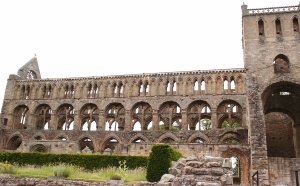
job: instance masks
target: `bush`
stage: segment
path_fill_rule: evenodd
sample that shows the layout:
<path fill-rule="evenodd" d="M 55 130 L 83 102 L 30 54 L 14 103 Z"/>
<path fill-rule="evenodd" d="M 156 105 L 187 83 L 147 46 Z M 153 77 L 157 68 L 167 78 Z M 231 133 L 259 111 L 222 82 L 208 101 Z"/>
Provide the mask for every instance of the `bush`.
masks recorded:
<path fill-rule="evenodd" d="M 152 151 L 150 154 L 148 162 L 146 177 L 148 181 L 152 182 L 156 182 L 159 181 L 162 175 L 168 173 L 168 169 L 170 168 L 171 164 L 172 161 L 176 161 L 182 156 L 180 153 L 170 146 L 165 144 L 161 144 L 159 145 L 155 145 L 152 147 Z"/>
<path fill-rule="evenodd" d="M 0 163 L 0 173 L 5 174 L 14 174 L 15 172 L 15 167 L 13 165 L 6 163 Z"/>
<path fill-rule="evenodd" d="M 54 176 L 57 177 L 62 177 L 66 178 L 70 176 L 71 174 L 71 168 L 63 165 L 58 165 L 60 166 L 54 167 L 54 171 L 52 172 L 54 172 Z"/>
<path fill-rule="evenodd" d="M 67 164 L 76 166 L 81 167 L 85 169 L 90 170 L 105 168 L 110 167 L 119 167 L 119 162 L 125 160 L 127 165 L 128 169 L 133 169 L 141 167 L 146 167 L 148 158 L 145 156 L 133 156 L 111 155 L 87 154 L 64 154 L 42 153 L 26 153 L 16 152 L 12 153 L 8 152 L 2 152 L 0 155 L 0 162 L 7 162 L 12 164 L 23 165 L 33 165 L 37 166 L 50 165 Z"/>

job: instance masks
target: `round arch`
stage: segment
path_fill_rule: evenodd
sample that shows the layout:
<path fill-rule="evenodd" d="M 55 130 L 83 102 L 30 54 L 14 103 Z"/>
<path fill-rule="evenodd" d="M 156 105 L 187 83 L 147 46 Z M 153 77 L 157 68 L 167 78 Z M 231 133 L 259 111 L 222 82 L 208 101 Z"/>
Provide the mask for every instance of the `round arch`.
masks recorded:
<path fill-rule="evenodd" d="M 286 157 L 291 158 L 300 157 L 300 128 L 299 130 L 300 122 L 300 117 L 298 113 L 300 113 L 300 105 L 298 104 L 300 101 L 300 84 L 295 81 L 288 81 L 281 78 L 274 80 L 269 84 L 265 88 L 261 95 L 262 102 L 263 106 L 264 118 L 266 130 L 267 147 L 268 157 Z"/>

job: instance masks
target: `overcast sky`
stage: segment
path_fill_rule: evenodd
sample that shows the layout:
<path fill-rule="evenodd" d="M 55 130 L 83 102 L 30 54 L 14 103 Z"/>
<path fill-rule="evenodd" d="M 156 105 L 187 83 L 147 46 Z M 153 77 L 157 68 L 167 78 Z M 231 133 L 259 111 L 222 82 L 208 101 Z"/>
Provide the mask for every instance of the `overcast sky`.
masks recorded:
<path fill-rule="evenodd" d="M 192 0 L 87 0 L 7 0 L 0 0 L 0 63 L 1 67 L 0 86 L 0 107 L 1 107 L 7 79 L 10 74 L 16 74 L 18 69 L 32 58 L 36 53 L 42 78 L 100 76 L 111 75 L 179 71 L 232 68 L 243 68 L 242 50 L 241 9 L 243 2 L 250 8 L 256 8 L 295 5 L 299 4 L 299 0 L 216 0 L 212 1 Z"/>

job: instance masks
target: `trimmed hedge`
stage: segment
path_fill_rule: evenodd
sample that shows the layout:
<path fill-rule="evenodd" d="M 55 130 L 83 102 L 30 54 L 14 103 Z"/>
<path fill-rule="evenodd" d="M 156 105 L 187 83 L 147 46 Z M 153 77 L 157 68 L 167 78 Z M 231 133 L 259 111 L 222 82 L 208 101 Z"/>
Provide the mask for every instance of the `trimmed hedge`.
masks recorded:
<path fill-rule="evenodd" d="M 140 167 L 146 167 L 147 165 L 148 157 L 144 156 L 133 156 L 111 155 L 89 154 L 64 154 L 42 153 L 25 153 L 13 152 L 15 153 L 7 152 L 2 152 L 0 155 L 0 162 L 5 162 L 13 164 L 22 165 L 35 165 L 39 166 L 46 165 L 56 165 L 60 163 L 64 163 L 84 168 L 84 169 L 91 170 L 109 167 L 119 167 L 119 161 L 126 160 L 126 164 L 129 169 L 132 169 Z"/>
<path fill-rule="evenodd" d="M 173 161 L 177 161 L 182 155 L 176 150 L 169 145 L 165 144 L 158 144 L 160 145 L 155 145 L 152 147 L 152 151 L 150 154 L 148 162 L 146 177 L 148 181 L 152 182 L 156 182 L 160 180 L 160 179 L 164 174 L 168 173 L 168 169 L 170 168 L 172 160 Z"/>

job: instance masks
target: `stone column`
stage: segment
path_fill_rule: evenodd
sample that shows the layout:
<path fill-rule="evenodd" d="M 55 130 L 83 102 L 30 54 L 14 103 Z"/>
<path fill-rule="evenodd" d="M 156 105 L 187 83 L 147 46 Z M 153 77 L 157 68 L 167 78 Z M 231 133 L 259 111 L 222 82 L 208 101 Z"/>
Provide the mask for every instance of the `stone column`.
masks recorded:
<path fill-rule="evenodd" d="M 56 110 L 52 110 L 51 119 L 49 123 L 48 128 L 50 130 L 56 130 L 57 129 L 58 121 L 58 117 L 56 113 Z"/>
<path fill-rule="evenodd" d="M 124 126 L 125 124 L 124 129 L 126 131 L 132 131 L 132 127 L 131 114 L 130 110 L 126 110 L 125 113 L 125 122 Z"/>
<path fill-rule="evenodd" d="M 188 130 L 188 123 L 187 110 L 186 109 L 182 109 L 181 112 L 182 116 L 182 120 L 181 124 L 182 126 L 181 125 L 181 130 Z"/>
<path fill-rule="evenodd" d="M 104 114 L 106 113 L 102 110 L 100 110 L 99 113 L 99 118 L 97 126 L 98 125 L 97 127 L 97 131 L 104 131 L 105 129 L 105 119 Z"/>
<path fill-rule="evenodd" d="M 80 119 L 80 115 L 79 117 L 78 111 L 75 111 L 74 118 L 74 130 L 81 130 L 81 125 L 80 127 L 81 124 Z"/>
<path fill-rule="evenodd" d="M 211 108 L 211 120 L 212 128 L 213 130 L 217 129 L 219 124 L 218 123 L 217 112 L 217 108 Z"/>
<path fill-rule="evenodd" d="M 155 131 L 159 131 L 159 121 L 158 110 L 153 110 L 153 121 L 152 122 L 153 126 L 153 130 Z"/>
<path fill-rule="evenodd" d="M 269 185 L 268 161 L 267 152 L 266 135 L 266 131 L 264 117 L 262 101 L 260 95 L 257 81 L 256 76 L 248 74 L 247 80 L 247 84 L 248 88 L 247 90 L 249 113 L 250 113 L 249 118 L 249 134 L 251 150 L 250 158 L 251 166 L 250 168 L 251 172 L 250 178 L 257 170 L 259 175 L 259 182 L 261 186 Z"/>

